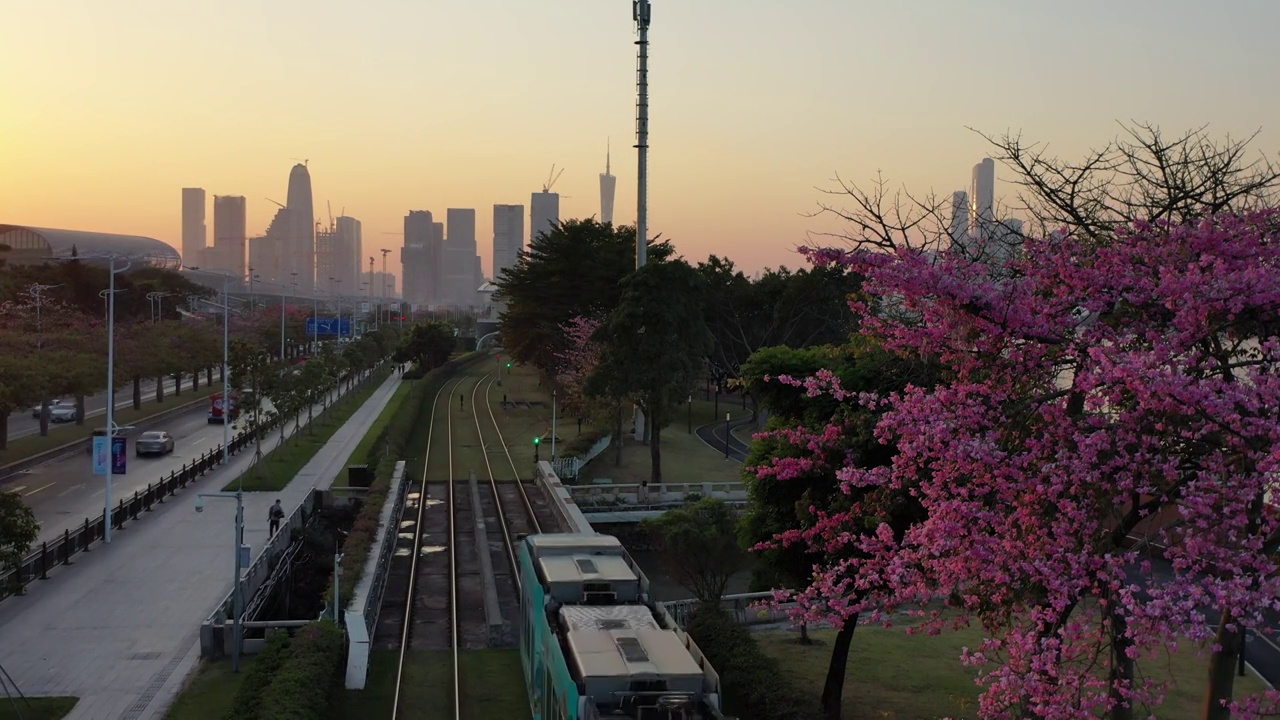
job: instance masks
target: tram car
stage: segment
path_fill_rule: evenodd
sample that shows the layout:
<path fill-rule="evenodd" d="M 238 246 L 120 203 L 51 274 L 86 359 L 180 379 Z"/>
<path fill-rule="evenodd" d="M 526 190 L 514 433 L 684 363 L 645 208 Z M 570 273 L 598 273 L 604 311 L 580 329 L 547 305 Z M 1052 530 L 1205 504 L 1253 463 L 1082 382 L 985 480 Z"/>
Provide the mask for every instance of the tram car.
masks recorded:
<path fill-rule="evenodd" d="M 538 534 L 524 537 L 519 548 L 522 599 L 520 649 L 533 720 L 733 720 L 720 713 L 720 680 L 694 643 L 649 596 L 649 582 L 616 537 L 597 534 Z"/>

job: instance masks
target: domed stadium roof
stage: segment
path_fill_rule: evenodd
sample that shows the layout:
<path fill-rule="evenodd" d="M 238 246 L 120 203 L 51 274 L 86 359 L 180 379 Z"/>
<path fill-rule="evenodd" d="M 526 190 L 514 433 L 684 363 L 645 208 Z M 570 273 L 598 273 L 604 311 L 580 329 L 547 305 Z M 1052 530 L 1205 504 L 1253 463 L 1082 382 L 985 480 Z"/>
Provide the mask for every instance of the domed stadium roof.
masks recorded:
<path fill-rule="evenodd" d="M 114 256 L 150 266 L 176 270 L 181 268 L 181 257 L 177 250 L 165 243 L 156 239 L 138 236 L 0 224 L 0 259 L 11 258 L 16 261 L 37 261 L 50 258 L 69 258 L 75 255 L 87 261 L 103 259 Z"/>

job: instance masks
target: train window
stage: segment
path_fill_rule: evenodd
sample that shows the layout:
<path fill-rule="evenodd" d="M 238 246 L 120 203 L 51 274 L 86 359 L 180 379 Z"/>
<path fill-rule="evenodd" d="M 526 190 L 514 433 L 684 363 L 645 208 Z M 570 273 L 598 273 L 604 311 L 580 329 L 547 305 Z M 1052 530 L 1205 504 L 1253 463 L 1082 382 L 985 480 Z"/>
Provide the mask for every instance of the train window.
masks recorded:
<path fill-rule="evenodd" d="M 666 680 L 633 680 L 630 684 L 630 691 L 636 693 L 643 693 L 664 692 L 668 690 L 668 685 Z"/>

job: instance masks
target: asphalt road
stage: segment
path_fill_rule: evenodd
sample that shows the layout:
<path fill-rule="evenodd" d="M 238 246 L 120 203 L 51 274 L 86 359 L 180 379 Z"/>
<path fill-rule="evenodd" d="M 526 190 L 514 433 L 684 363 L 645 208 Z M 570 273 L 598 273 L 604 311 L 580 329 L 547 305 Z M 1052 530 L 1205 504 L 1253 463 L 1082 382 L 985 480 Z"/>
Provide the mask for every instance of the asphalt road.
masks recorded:
<path fill-rule="evenodd" d="M 90 454 L 78 452 L 19 473 L 0 482 L 0 489 L 18 492 L 32 509 L 41 525 L 40 541 L 50 540 L 102 513 L 104 508 L 105 476 L 92 475 Z M 223 439 L 223 425 L 208 423 L 207 408 L 201 406 L 150 429 L 167 431 L 175 437 L 175 449 L 171 455 L 159 457 L 135 457 L 132 440 L 142 431 L 131 431 L 126 475 L 112 476 L 112 501 L 115 505 L 120 499 L 142 490 L 209 450 L 220 447 Z"/>
<path fill-rule="evenodd" d="M 39 420 L 32 417 L 31 409 L 26 408 L 11 413 L 8 419 L 8 439 L 11 440 L 37 434 L 39 430 Z M 106 393 L 85 398 L 86 418 L 96 417 L 105 414 L 106 402 Z M 124 409 L 132 407 L 132 382 L 116 392 L 116 409 Z M 155 380 L 149 382 L 144 380 L 141 384 L 144 404 L 155 401 Z M 174 384 L 173 379 L 166 379 L 165 394 L 166 398 L 172 395 Z M 184 383 L 184 390 L 190 389 L 190 378 L 185 378 Z M 201 387 L 204 388 L 204 377 L 201 377 Z M 50 423 L 52 429 L 60 425 Z"/>
<path fill-rule="evenodd" d="M 739 462 L 745 462 L 750 450 L 749 445 L 741 441 L 730 432 L 726 433 L 725 423 L 720 421 L 697 427 L 696 432 L 699 438 L 710 447 L 722 453 L 725 451 L 726 435 L 728 436 L 729 450 L 730 457 Z M 750 422 L 750 416 L 730 423 L 731 428 L 735 428 Z"/>

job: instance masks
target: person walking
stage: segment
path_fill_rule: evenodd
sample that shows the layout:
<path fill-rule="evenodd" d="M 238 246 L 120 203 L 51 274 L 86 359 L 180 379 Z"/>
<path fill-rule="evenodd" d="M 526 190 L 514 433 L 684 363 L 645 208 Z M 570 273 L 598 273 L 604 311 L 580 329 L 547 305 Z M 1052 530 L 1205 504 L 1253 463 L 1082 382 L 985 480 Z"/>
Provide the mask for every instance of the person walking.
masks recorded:
<path fill-rule="evenodd" d="M 269 509 L 269 521 L 270 525 L 269 536 L 273 537 L 276 534 L 285 515 L 281 502 L 278 498 L 273 506 Z"/>

